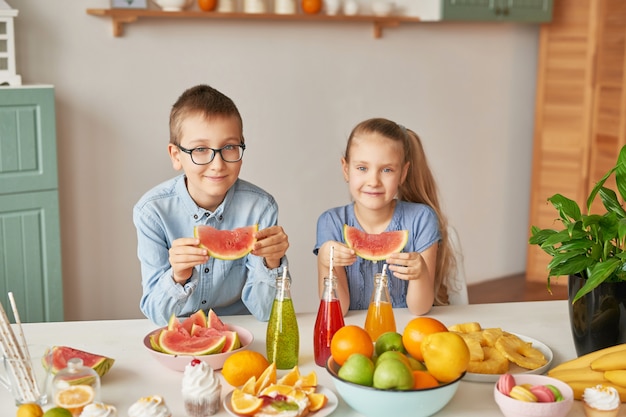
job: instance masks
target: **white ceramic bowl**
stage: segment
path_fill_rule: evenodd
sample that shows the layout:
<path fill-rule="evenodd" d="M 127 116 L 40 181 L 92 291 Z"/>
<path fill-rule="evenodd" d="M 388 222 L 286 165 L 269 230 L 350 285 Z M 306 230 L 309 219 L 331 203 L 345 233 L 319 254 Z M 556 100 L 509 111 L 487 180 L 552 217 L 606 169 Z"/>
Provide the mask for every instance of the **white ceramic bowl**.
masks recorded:
<path fill-rule="evenodd" d="M 385 1 L 374 1 L 371 6 L 373 14 L 377 16 L 388 16 L 392 13 L 394 6 L 395 5 L 391 2 Z"/>
<path fill-rule="evenodd" d="M 347 382 L 338 377 L 339 365 L 330 357 L 326 366 L 328 372 L 332 377 L 336 390 L 348 405 L 363 415 L 370 417 L 427 417 L 436 413 L 447 405 L 452 399 L 457 390 L 463 375 L 456 380 L 447 384 L 432 388 L 402 391 L 396 390 L 383 390 Z"/>
<path fill-rule="evenodd" d="M 538 402 L 532 403 L 514 399 L 500 392 L 497 388 L 497 382 L 494 386 L 494 398 L 504 416 L 507 417 L 563 417 L 567 415 L 571 408 L 573 403 L 573 391 L 567 384 L 557 379 L 543 375 L 525 374 L 514 374 L 516 385 L 526 384 L 539 385 L 546 385 L 550 384 L 558 388 L 563 397 L 562 401 L 550 403 L 542 403 Z"/>
<path fill-rule="evenodd" d="M 183 372 L 186 367 L 194 357 L 205 362 L 215 370 L 218 370 L 222 368 L 225 360 L 234 353 L 239 351 L 248 349 L 249 345 L 253 342 L 254 338 L 252 333 L 248 330 L 242 327 L 234 325 L 227 325 L 230 330 L 237 332 L 241 343 L 241 347 L 230 352 L 196 356 L 186 355 L 175 355 L 159 352 L 152 349 L 150 342 L 150 336 L 161 331 L 163 328 L 157 329 L 149 333 L 144 337 L 143 342 L 144 346 L 156 360 L 165 366 L 176 371 Z"/>
<path fill-rule="evenodd" d="M 191 5 L 192 0 L 153 0 L 158 6 L 162 8 L 163 11 L 181 11 L 185 9 Z"/>

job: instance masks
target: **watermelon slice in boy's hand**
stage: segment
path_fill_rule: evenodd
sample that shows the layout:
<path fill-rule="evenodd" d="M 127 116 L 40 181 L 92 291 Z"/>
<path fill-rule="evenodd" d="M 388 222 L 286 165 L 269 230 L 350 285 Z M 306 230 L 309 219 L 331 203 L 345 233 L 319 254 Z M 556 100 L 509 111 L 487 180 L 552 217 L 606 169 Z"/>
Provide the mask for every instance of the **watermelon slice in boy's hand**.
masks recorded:
<path fill-rule="evenodd" d="M 387 259 L 391 254 L 400 252 L 406 245 L 408 241 L 408 230 L 402 230 L 385 232 L 378 234 L 369 234 L 354 227 L 344 224 L 343 230 L 344 240 L 349 247 L 355 251 L 356 255 L 367 260 L 374 261 L 379 261 Z"/>
<path fill-rule="evenodd" d="M 219 230 L 210 226 L 198 226 L 194 227 L 194 237 L 200 238 L 200 246 L 206 249 L 211 257 L 223 260 L 235 260 L 243 257 L 251 252 L 256 241 L 254 235 L 258 230 L 258 224 L 231 230 Z"/>

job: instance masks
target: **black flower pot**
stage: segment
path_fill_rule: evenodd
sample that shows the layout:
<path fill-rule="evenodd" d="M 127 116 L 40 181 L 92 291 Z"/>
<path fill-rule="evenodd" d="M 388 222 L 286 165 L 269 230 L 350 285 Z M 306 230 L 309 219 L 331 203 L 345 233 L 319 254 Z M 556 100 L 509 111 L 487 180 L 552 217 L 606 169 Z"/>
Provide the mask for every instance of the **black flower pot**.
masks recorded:
<path fill-rule="evenodd" d="M 592 291 L 582 297 L 572 305 L 572 301 L 578 291 L 586 283 L 583 278 L 576 276 L 569 276 L 568 286 L 569 304 L 569 314 L 572 333 L 576 351 L 579 356 L 604 348 L 626 342 L 626 282 L 612 283 L 602 283 Z"/>

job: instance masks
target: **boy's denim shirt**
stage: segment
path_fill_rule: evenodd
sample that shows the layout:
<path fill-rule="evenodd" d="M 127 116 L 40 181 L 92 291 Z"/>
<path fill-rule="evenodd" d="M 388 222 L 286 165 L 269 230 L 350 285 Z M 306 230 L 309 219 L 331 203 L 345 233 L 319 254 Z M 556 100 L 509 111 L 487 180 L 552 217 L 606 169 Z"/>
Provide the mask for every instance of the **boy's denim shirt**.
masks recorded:
<path fill-rule="evenodd" d="M 169 262 L 169 249 L 176 238 L 193 237 L 194 226 L 209 225 L 222 230 L 226 230 L 258 224 L 259 230 L 278 224 L 278 207 L 273 197 L 258 187 L 239 178 L 230 189 L 221 205 L 213 212 L 198 207 L 189 195 L 184 174 L 160 184 L 146 193 L 133 208 L 133 220 L 137 230 L 138 246 L 138 255 L 141 265 L 143 293 L 140 304 L 141 311 L 157 325 L 165 325 L 173 313 L 179 317 L 190 315 L 200 309 L 207 311 L 210 307 L 219 315 L 253 314 L 258 320 L 268 321 L 276 289 L 275 280 L 287 264 L 286 256 L 282 259 L 279 268 L 269 269 L 265 266 L 263 258 L 250 254 L 238 260 L 228 262 L 210 257 L 206 264 L 196 266 L 190 279 L 183 285 L 177 284 L 172 277 L 172 268 Z"/>

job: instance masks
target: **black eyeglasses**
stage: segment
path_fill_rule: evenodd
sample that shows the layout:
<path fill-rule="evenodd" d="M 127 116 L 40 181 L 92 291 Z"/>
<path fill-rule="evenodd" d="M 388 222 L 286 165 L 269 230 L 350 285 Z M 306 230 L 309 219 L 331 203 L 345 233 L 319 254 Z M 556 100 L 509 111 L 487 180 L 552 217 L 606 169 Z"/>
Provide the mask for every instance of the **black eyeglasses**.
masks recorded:
<path fill-rule="evenodd" d="M 199 147 L 191 149 L 187 149 L 179 145 L 176 146 L 183 152 L 189 154 L 193 163 L 197 165 L 206 165 L 213 161 L 216 153 L 219 153 L 223 161 L 233 163 L 241 160 L 246 147 L 244 143 L 237 145 L 230 144 L 218 149 L 206 147 Z"/>

